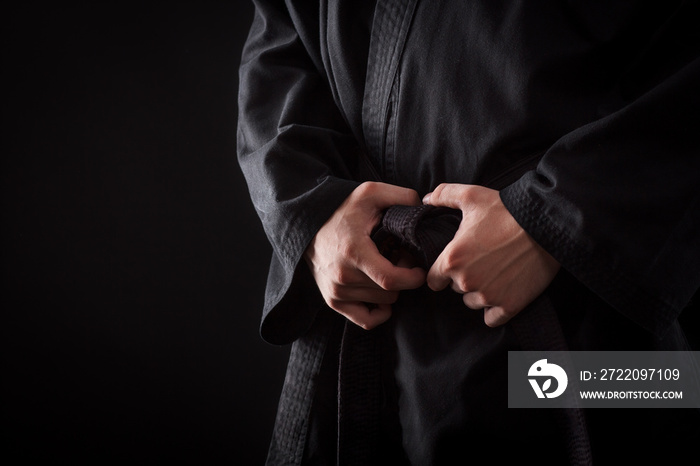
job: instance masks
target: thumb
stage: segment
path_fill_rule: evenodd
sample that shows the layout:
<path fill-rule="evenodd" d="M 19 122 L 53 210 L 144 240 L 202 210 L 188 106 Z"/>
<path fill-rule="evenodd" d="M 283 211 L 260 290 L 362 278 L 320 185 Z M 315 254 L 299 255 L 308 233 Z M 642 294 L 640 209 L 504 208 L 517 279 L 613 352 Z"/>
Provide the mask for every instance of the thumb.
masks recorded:
<path fill-rule="evenodd" d="M 465 201 L 469 194 L 470 185 L 443 183 L 436 187 L 434 191 L 425 195 L 423 198 L 422 202 L 427 205 L 439 206 L 462 210 Z"/>
<path fill-rule="evenodd" d="M 384 209 L 394 205 L 420 205 L 420 198 L 415 190 L 385 183 L 375 182 L 365 182 L 358 188 L 361 198 L 369 200 L 375 206 L 380 209 Z"/>

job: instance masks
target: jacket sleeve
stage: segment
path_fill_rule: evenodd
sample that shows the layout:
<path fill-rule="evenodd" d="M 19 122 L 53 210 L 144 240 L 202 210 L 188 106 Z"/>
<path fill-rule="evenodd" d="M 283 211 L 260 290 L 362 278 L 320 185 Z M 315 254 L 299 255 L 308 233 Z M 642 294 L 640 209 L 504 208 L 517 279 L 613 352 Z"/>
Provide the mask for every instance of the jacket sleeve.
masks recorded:
<path fill-rule="evenodd" d="M 696 17 L 680 10 L 679 14 L 660 32 L 619 88 L 620 106 L 605 116 L 564 136 L 549 149 L 535 169 L 501 192 L 502 201 L 525 230 L 579 280 L 620 312 L 661 338 L 700 287 L 700 87 L 700 57 L 696 27 L 689 18 Z"/>
<path fill-rule="evenodd" d="M 334 101 L 323 69 L 318 36 L 318 6 L 308 11 L 279 2 L 256 2 L 255 16 L 242 54 L 239 76 L 239 109 L 237 139 L 238 161 L 247 182 L 251 198 L 273 250 L 264 304 L 261 335 L 268 343 L 283 344 L 293 341 L 308 329 L 323 301 L 305 264 L 299 265 L 304 251 L 317 231 L 358 184 L 352 180 L 357 160 L 357 145 Z"/>

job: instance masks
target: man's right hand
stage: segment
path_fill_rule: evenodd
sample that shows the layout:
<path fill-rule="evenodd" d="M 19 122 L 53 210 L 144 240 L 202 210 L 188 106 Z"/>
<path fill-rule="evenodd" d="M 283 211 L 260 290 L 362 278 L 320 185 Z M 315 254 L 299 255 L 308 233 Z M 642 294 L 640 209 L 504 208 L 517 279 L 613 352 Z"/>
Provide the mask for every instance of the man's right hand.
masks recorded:
<path fill-rule="evenodd" d="M 420 268 L 407 268 L 394 265 L 380 254 L 370 236 L 375 226 L 380 222 L 383 210 L 393 205 L 421 205 L 421 200 L 414 190 L 383 183 L 366 182 L 358 186 L 315 235 L 304 255 L 324 299 L 330 307 L 364 329 L 371 329 L 388 320 L 391 314 L 391 304 L 397 300 L 399 291 L 418 288 L 425 282 L 426 272 Z"/>

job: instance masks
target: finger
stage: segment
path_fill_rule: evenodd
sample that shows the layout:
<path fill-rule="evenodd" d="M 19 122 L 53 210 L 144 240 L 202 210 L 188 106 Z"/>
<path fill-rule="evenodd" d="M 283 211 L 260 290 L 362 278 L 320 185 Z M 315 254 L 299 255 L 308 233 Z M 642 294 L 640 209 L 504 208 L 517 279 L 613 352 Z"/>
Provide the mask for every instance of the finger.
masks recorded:
<path fill-rule="evenodd" d="M 503 307 L 497 306 L 493 307 L 486 307 L 484 310 L 484 321 L 487 326 L 491 327 L 495 327 L 503 325 L 518 313 L 507 312 Z"/>
<path fill-rule="evenodd" d="M 488 308 L 489 306 L 485 298 L 482 293 L 476 292 L 469 292 L 463 295 L 463 301 L 466 306 L 471 309 L 478 310 Z"/>
<path fill-rule="evenodd" d="M 438 291 L 442 290 L 452 283 L 451 275 L 445 270 L 443 257 L 446 251 L 443 251 L 428 272 L 426 282 L 429 288 L 434 291 Z"/>
<path fill-rule="evenodd" d="M 468 207 L 475 205 L 493 201 L 494 197 L 498 199 L 498 191 L 482 186 L 464 184 L 448 183 L 443 183 L 436 188 L 433 192 L 425 195 L 422 200 L 423 204 L 438 206 L 448 207 L 461 210 L 466 213 Z"/>
<path fill-rule="evenodd" d="M 377 208 L 381 210 L 394 205 L 421 205 L 420 198 L 415 190 L 385 183 L 373 182 L 365 182 L 356 189 L 357 195 L 366 202 L 371 202 Z"/>
<path fill-rule="evenodd" d="M 377 304 L 371 311 L 365 303 L 353 302 L 346 302 L 334 309 L 355 324 L 366 330 L 370 330 L 387 321 L 391 316 L 391 306 L 387 304 Z"/>
<path fill-rule="evenodd" d="M 398 291 L 389 291 L 381 289 L 378 285 L 374 284 L 376 288 L 364 287 L 344 287 L 338 290 L 333 299 L 341 302 L 345 301 L 350 302 L 361 302 L 381 304 L 392 304 L 398 299 L 399 293 Z"/>
<path fill-rule="evenodd" d="M 455 292 L 463 295 L 468 292 L 468 290 L 464 290 L 460 288 L 460 287 L 456 282 L 452 281 L 450 285 L 450 288 Z"/>
<path fill-rule="evenodd" d="M 452 281 L 450 277 L 445 275 L 439 274 L 435 269 L 431 268 L 427 276 L 426 282 L 429 288 L 434 291 L 440 291 L 446 288 Z"/>
<path fill-rule="evenodd" d="M 425 195 L 422 200 L 423 203 L 428 205 L 449 207 L 456 209 L 461 209 L 463 205 L 464 199 L 469 189 L 469 185 L 450 183 L 442 183 L 433 192 Z"/>
<path fill-rule="evenodd" d="M 422 269 L 418 267 L 410 268 L 406 268 L 393 265 L 388 259 L 383 256 L 375 249 L 366 255 L 357 265 L 358 269 L 364 273 L 375 283 L 385 290 L 396 291 L 419 288 L 425 282 L 426 272 Z"/>

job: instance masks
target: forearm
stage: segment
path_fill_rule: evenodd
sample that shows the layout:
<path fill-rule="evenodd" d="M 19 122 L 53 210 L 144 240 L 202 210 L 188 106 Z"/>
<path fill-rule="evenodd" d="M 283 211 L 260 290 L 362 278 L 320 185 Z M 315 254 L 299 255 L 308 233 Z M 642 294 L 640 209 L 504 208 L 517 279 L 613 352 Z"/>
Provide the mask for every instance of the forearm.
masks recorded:
<path fill-rule="evenodd" d="M 620 110 L 564 137 L 547 152 L 537 168 L 501 192 L 502 201 L 522 227 L 580 281 L 625 315 L 655 333 L 662 334 L 694 294 L 700 281 L 700 220 L 698 216 L 700 173 L 700 148 L 691 121 L 700 121 L 700 105 L 696 88 L 700 73 L 700 60 L 696 60 L 651 90 Z"/>
<path fill-rule="evenodd" d="M 333 101 L 328 85 L 318 67 L 318 44 L 313 44 L 313 38 L 298 29 L 283 2 L 256 2 L 256 15 L 243 51 L 240 72 L 237 143 L 238 161 L 247 182 L 251 198 L 273 250 L 273 255 L 263 314 L 270 325 L 263 322 L 263 333 L 271 339 L 281 342 L 294 338 L 307 324 L 288 326 L 288 314 L 298 302 L 310 296 L 308 288 L 298 293 L 292 288 L 299 286 L 308 287 L 300 266 L 302 255 L 316 233 L 359 183 L 353 180 L 353 168 L 356 158 L 357 145 Z M 284 301 L 290 291 L 293 299 Z M 277 322 L 270 321 L 270 316 L 276 316 Z"/>

